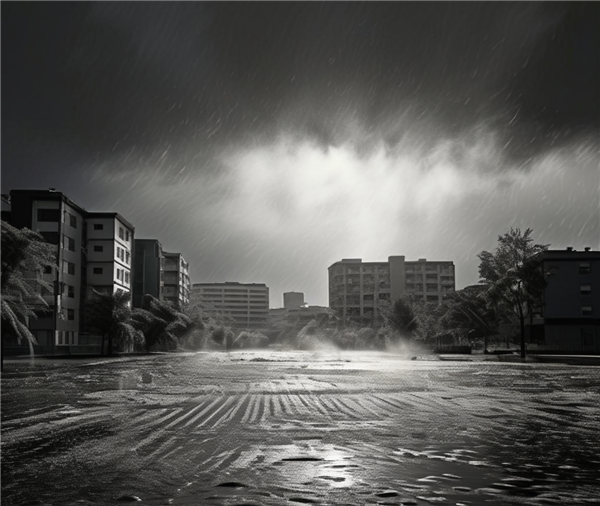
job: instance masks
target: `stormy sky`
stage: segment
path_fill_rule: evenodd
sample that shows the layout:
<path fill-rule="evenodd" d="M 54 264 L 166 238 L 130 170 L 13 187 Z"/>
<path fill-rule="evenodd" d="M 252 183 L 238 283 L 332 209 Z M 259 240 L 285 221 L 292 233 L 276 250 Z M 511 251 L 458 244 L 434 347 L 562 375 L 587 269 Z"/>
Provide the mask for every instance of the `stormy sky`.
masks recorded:
<path fill-rule="evenodd" d="M 381 262 L 391 255 L 455 261 L 458 288 L 478 282 L 478 252 L 494 249 L 498 236 L 513 227 L 532 228 L 535 241 L 556 247 L 600 248 L 600 3 L 522 2 L 367 2 L 170 2 L 2 2 L 2 190 L 55 187 L 90 211 L 117 211 L 135 225 L 137 238 L 158 238 L 167 251 L 180 251 L 190 261 L 192 282 L 232 281 L 265 283 L 271 288 L 271 307 L 281 307 L 283 291 L 301 291 L 310 305 L 327 305 L 327 266 L 345 257 Z"/>

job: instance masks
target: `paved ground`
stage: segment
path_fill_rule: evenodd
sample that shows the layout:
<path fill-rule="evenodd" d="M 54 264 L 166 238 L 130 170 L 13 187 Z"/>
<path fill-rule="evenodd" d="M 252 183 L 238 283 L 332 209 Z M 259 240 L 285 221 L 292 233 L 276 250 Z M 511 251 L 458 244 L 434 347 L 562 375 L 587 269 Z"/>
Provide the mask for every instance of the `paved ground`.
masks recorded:
<path fill-rule="evenodd" d="M 213 504 L 217 505 L 268 504 L 597 504 L 600 493 L 600 367 L 536 363 L 503 363 L 479 359 L 439 361 L 425 356 L 413 361 L 379 353 L 258 351 L 138 357 L 113 360 L 15 361 L 7 364 L 2 375 L 2 505 L 49 504 L 55 505 L 116 504 L 125 496 L 138 496 L 145 504 Z"/>

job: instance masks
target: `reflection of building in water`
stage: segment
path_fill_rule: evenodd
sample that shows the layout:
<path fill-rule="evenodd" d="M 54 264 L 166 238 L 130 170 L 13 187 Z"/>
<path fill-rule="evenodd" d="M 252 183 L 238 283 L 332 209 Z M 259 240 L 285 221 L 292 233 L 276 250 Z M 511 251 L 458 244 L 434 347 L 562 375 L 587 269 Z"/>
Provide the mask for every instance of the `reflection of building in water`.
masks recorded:
<path fill-rule="evenodd" d="M 405 256 L 390 256 L 387 262 L 364 262 L 360 259 L 345 259 L 335 263 L 329 267 L 329 305 L 341 318 L 365 321 L 371 321 L 378 317 L 380 308 L 387 307 L 394 301 L 406 294 L 414 295 L 428 302 L 440 303 L 446 294 L 455 290 L 455 269 L 452 261 L 429 261 L 422 259 L 415 261 L 405 261 Z"/>
<path fill-rule="evenodd" d="M 544 253 L 542 262 L 546 283 L 543 312 L 544 324 L 543 336 L 538 336 L 537 343 L 548 349 L 553 350 L 590 353 L 600 353 L 600 251 L 591 251 L 589 247 L 582 251 L 577 251 L 571 248 L 564 250 L 549 250 Z"/>
<path fill-rule="evenodd" d="M 268 325 L 269 309 L 269 288 L 264 284 L 245 284 L 234 282 L 227 282 L 223 283 L 195 283 L 191 289 L 199 295 L 201 303 L 208 307 L 207 315 L 213 310 L 215 315 L 231 319 L 238 329 L 263 329 Z"/>
<path fill-rule="evenodd" d="M 290 309 L 293 308 L 298 308 L 304 305 L 304 294 L 300 292 L 285 292 L 283 294 L 284 308 Z"/>

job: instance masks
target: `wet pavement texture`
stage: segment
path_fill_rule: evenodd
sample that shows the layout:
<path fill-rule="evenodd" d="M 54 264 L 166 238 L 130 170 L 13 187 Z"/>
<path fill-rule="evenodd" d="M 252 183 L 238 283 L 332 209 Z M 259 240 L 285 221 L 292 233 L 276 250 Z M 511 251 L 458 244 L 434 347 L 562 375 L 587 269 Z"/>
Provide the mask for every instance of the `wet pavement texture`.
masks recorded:
<path fill-rule="evenodd" d="M 477 359 L 440 361 L 428 356 L 411 361 L 392 354 L 369 352 L 264 351 L 214 352 L 100 359 L 13 361 L 6 364 L 2 377 L 2 505 L 51 505 L 120 504 L 127 501 L 156 505 L 277 505 L 284 504 L 485 505 L 600 504 L 600 367 L 553 364 L 505 363 Z"/>

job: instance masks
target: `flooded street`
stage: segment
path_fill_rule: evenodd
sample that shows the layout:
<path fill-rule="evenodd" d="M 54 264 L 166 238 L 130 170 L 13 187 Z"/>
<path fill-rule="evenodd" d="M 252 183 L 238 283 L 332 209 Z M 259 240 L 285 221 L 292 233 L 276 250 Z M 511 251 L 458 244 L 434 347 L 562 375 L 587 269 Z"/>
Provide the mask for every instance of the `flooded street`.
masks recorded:
<path fill-rule="evenodd" d="M 214 505 L 279 504 L 597 504 L 600 492 L 600 368 L 554 364 L 504 363 L 476 358 L 443 361 L 425 357 L 414 360 L 373 352 L 248 351 L 53 361 L 43 359 L 8 362 L 2 375 L 2 505 L 50 504 L 115 504 L 138 497 L 146 504 Z"/>

